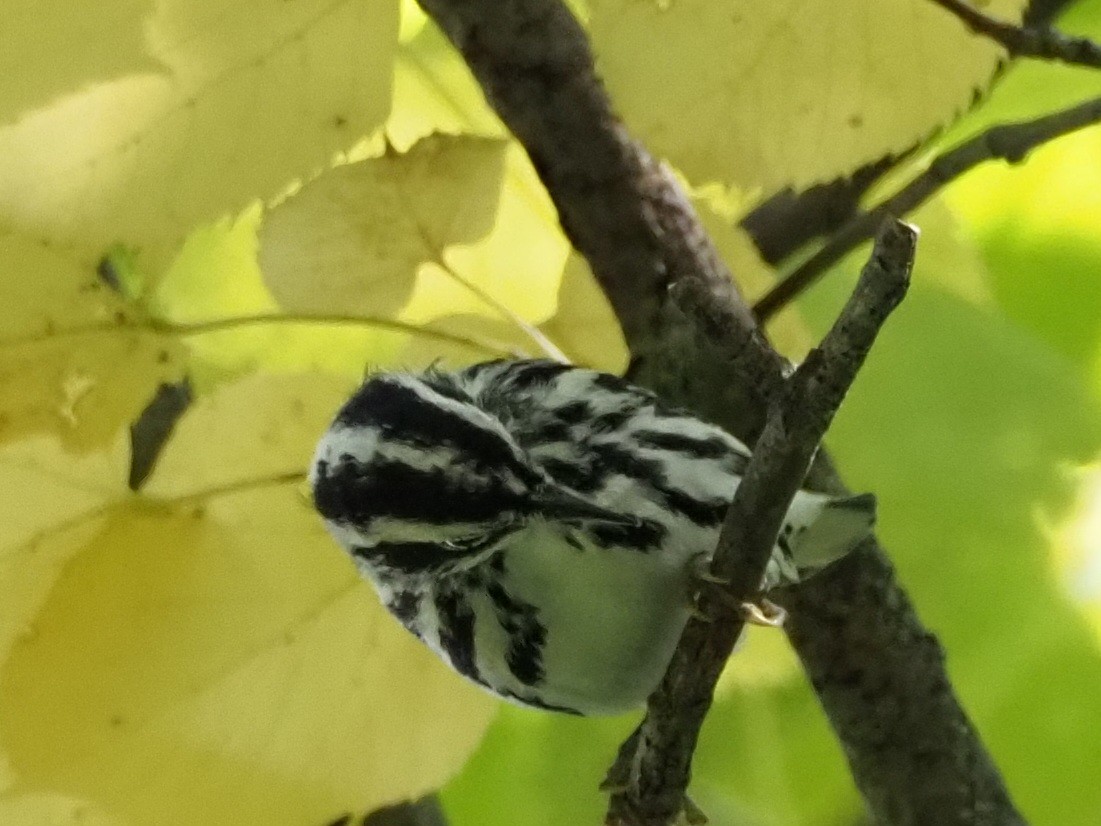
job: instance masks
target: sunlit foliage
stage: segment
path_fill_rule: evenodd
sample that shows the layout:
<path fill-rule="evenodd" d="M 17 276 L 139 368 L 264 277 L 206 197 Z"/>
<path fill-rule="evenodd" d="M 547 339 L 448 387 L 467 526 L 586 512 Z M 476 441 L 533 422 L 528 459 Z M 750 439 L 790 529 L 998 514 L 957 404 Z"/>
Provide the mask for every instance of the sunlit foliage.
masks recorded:
<path fill-rule="evenodd" d="M 451 674 L 389 619 L 311 513 L 302 478 L 317 433 L 365 370 L 545 354 L 621 372 L 628 357 L 612 315 L 583 260 L 571 251 L 532 167 L 492 114 L 457 55 L 411 2 L 140 0 L 41 4 L 15 0 L 0 9 L 0 590 L 0 823 L 112 826 L 189 823 L 316 825 L 438 789 L 456 826 L 565 826 L 598 821 L 603 802 L 595 786 L 631 719 L 592 722 L 505 708 Z M 850 484 L 880 496 L 882 536 L 921 614 L 945 642 L 952 676 L 1024 811 L 1038 823 L 1095 824 L 1101 816 L 1101 587 L 1096 463 L 1101 456 L 1101 136 L 1095 128 L 1044 147 L 1023 168 L 978 170 L 913 217 L 925 229 L 912 296 L 888 326 L 829 440 Z M 591 0 L 572 3 L 590 29 L 600 69 L 630 128 L 685 176 L 721 252 L 748 294 L 759 295 L 780 275 L 762 262 L 737 219 L 769 193 L 831 179 L 951 127 L 955 139 L 999 118 L 1033 115 L 1101 91 L 1097 75 L 1036 65 L 1011 68 L 972 114 L 956 119 L 990 88 L 1000 55 L 924 0 L 764 3 L 697 0 Z M 725 676 L 698 755 L 693 795 L 718 825 L 854 823 L 861 809 L 838 746 L 780 635 L 754 633 Z M 127 488 L 128 432 L 161 385 L 187 378 L 196 393 L 139 492 Z M 861 261 L 857 252 L 772 324 L 773 339 L 794 358 L 826 327 Z M 1101 34 L 1101 1 L 1079 0 L 1065 22 L 1073 31 Z M 1021 0 L 998 0 L 986 9 L 1016 20 Z"/>

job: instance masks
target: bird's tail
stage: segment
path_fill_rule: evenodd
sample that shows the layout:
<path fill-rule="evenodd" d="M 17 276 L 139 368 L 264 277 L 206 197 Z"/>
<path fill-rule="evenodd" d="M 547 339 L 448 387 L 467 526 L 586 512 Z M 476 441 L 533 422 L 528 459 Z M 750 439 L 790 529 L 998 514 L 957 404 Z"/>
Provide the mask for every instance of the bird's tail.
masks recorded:
<path fill-rule="evenodd" d="M 840 497 L 805 491 L 800 491 L 795 498 L 785 520 L 773 559 L 766 574 L 765 588 L 801 581 L 852 551 L 872 533 L 876 518 L 876 499 L 871 493 Z"/>

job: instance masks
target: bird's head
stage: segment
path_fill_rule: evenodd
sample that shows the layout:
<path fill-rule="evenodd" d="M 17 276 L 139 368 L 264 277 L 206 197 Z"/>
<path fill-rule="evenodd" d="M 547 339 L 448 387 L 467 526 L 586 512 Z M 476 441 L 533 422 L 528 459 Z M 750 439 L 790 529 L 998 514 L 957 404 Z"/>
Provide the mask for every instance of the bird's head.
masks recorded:
<path fill-rule="evenodd" d="M 535 515 L 562 520 L 619 519 L 555 484 L 528 456 L 499 420 L 485 411 L 461 387 L 434 377 L 403 374 L 379 374 L 369 379 L 342 408 L 317 448 L 310 475 L 315 505 L 338 540 L 366 565 L 403 573 L 444 572 L 471 565 L 490 554 Z"/>

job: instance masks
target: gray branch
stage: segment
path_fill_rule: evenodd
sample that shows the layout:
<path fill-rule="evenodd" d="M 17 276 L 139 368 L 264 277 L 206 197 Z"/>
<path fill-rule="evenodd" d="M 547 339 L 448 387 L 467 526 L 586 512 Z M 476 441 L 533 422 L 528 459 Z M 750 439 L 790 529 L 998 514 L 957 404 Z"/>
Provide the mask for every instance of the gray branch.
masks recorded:
<path fill-rule="evenodd" d="M 1019 26 L 994 18 L 963 0 L 931 0 L 957 18 L 976 34 L 986 37 L 1000 44 L 1012 57 L 1033 57 L 1101 69 L 1101 45 L 1087 38 L 1065 35 L 1048 26 Z"/>
<path fill-rule="evenodd" d="M 905 216 L 929 199 L 949 183 L 980 164 L 992 160 L 1019 163 L 1035 148 L 1058 137 L 1101 122 L 1101 98 L 1095 98 L 1066 109 L 1031 120 L 995 126 L 936 157 L 925 170 L 899 191 L 870 210 L 859 214 L 835 232 L 822 247 L 771 289 L 753 306 L 754 313 L 761 322 L 766 321 L 796 296 L 820 278 L 843 257 L 872 236 L 878 226 L 888 218 Z"/>
<path fill-rule="evenodd" d="M 326 826 L 447 826 L 447 821 L 436 795 L 428 795 L 420 799 L 407 801 L 383 807 L 362 816 L 345 814 L 329 822 Z"/>
<path fill-rule="evenodd" d="M 465 58 L 499 115 L 523 144 L 556 205 L 566 234 L 589 262 L 622 324 L 632 355 L 629 378 L 725 427 L 747 443 L 757 442 L 769 404 L 782 390 L 784 361 L 768 347 L 684 195 L 667 171 L 624 132 L 596 75 L 585 34 L 560 0 L 419 0 Z M 936 643 L 920 622 L 881 551 L 873 546 L 839 563 L 786 598 L 791 639 L 846 752 L 858 786 L 879 821 L 892 824 L 1005 824 L 1021 822 L 985 749 L 952 692 Z M 672 300 L 671 286 L 689 279 L 696 295 L 710 295 L 701 314 Z M 820 453 L 809 478 L 824 489 L 842 489 Z M 713 328 L 724 325 L 726 333 L 716 339 Z M 839 593 L 850 601 L 840 607 Z"/>
<path fill-rule="evenodd" d="M 634 754 L 620 752 L 631 761 L 629 771 L 613 769 L 612 776 L 626 775 L 627 784 L 611 796 L 608 823 L 626 826 L 667 826 L 685 807 L 693 752 L 719 676 L 745 624 L 742 615 L 727 608 L 755 598 L 784 518 L 804 480 L 816 450 L 884 321 L 901 300 L 908 286 L 917 233 L 905 224 L 895 223 L 884 226 L 852 296 L 826 337 L 783 385 L 725 519 L 710 572 L 716 579 L 729 583 L 722 596 L 706 588 L 700 595 L 699 610 L 710 620 L 692 619 L 686 628 L 662 682 L 649 701 L 647 713 L 635 742 Z"/>

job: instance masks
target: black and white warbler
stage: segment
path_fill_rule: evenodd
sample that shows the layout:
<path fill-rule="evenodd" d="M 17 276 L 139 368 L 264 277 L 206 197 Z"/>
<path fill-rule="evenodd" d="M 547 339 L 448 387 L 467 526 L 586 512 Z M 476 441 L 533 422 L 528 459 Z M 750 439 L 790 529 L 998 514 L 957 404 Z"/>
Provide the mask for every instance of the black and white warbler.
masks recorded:
<path fill-rule="evenodd" d="M 343 407 L 318 446 L 310 474 L 315 504 L 333 535 L 350 553 L 391 613 L 458 672 L 499 695 L 527 705 L 584 714 L 618 713 L 641 704 L 659 681 L 691 611 L 692 563 L 713 553 L 726 510 L 750 456 L 747 447 L 721 429 L 668 406 L 652 394 L 611 375 L 547 361 L 493 361 L 452 372 L 374 374 Z M 871 495 L 836 498 L 801 490 L 792 506 L 767 571 L 764 587 L 797 580 L 847 553 L 868 534 L 875 518 Z"/>

